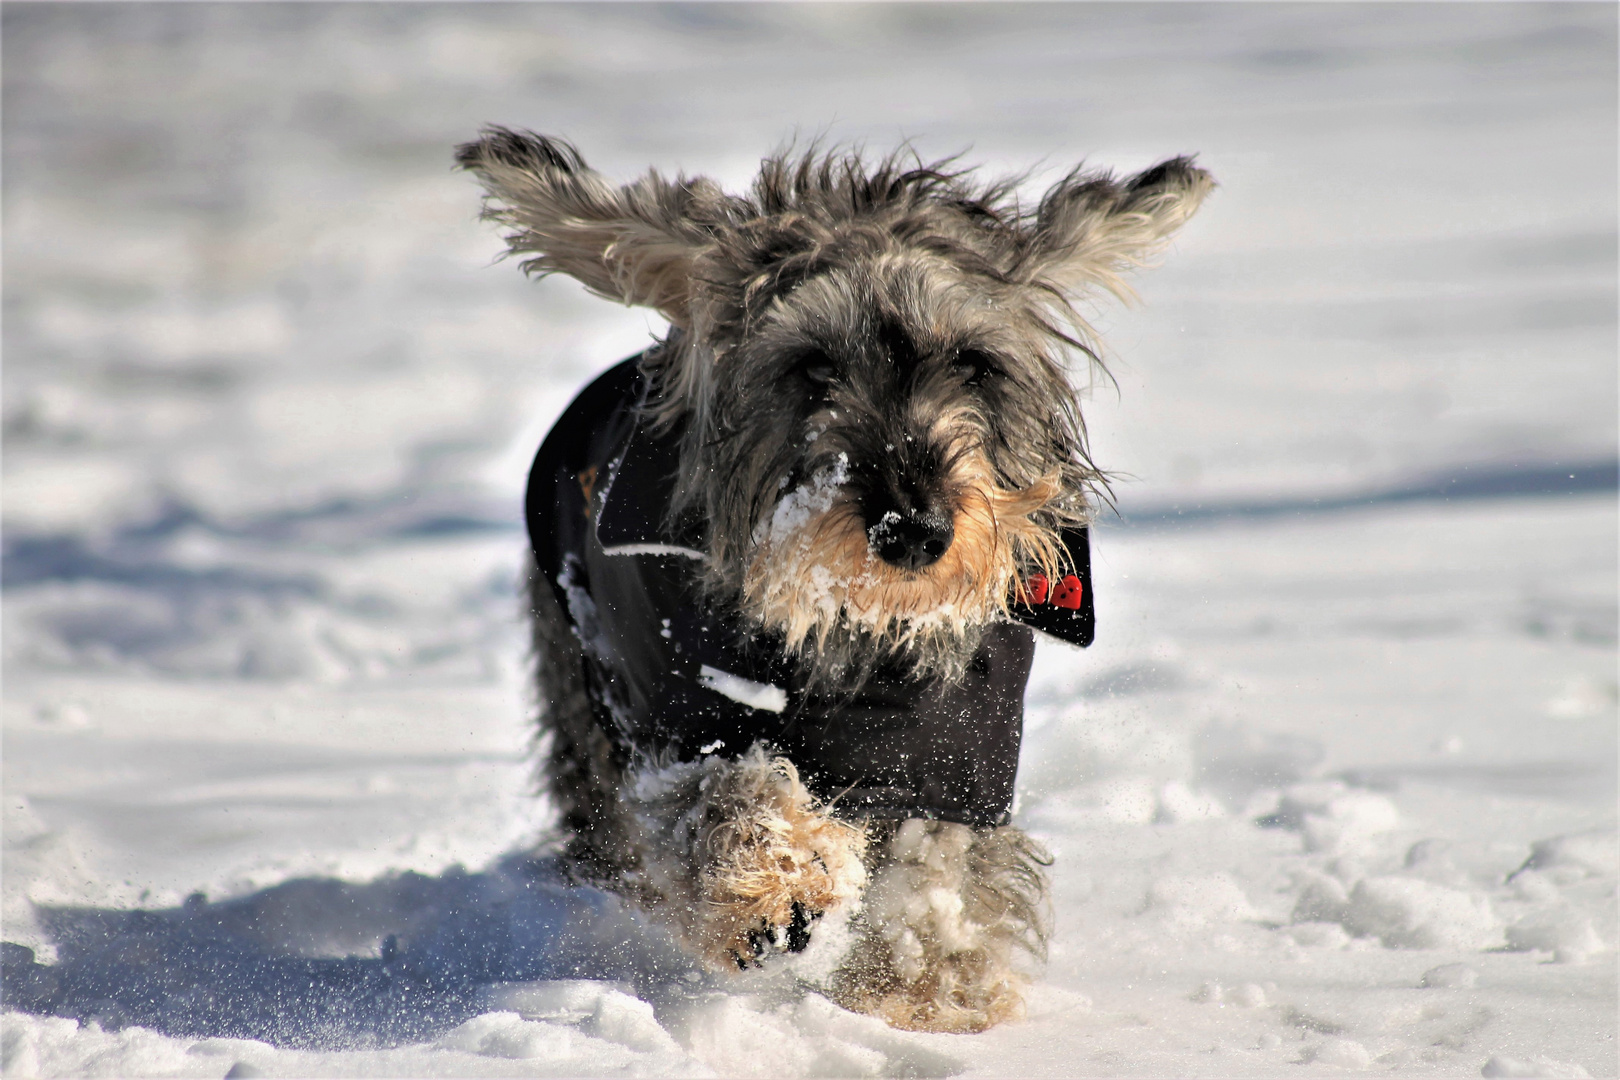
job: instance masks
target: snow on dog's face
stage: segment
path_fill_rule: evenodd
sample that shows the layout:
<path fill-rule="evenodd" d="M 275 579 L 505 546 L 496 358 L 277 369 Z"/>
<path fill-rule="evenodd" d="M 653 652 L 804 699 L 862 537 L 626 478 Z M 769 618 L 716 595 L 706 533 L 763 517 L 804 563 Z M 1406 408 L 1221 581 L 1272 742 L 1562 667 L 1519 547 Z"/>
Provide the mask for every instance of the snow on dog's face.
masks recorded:
<path fill-rule="evenodd" d="M 1049 190 L 1032 213 L 1019 208 L 1012 182 L 975 184 L 968 173 L 897 154 L 868 167 L 857 154 L 768 158 L 748 197 L 727 195 L 710 180 L 648 176 L 617 189 L 586 167 L 573 147 L 533 135 L 493 128 L 459 153 L 492 194 L 487 214 L 514 227 L 507 240 L 529 271 L 568 273 L 603 295 L 660 309 L 676 328 L 644 364 L 653 382 L 652 415 L 681 436 L 673 514 L 696 512 L 706 524 L 707 584 L 713 596 L 782 638 L 813 681 L 840 683 L 886 657 L 898 656 L 913 670 L 958 676 L 976 648 L 981 628 L 1004 610 L 1015 575 L 1038 566 L 1051 574 L 1061 553 L 1056 530 L 1086 519 L 1090 491 L 1101 479 L 1087 457 L 1083 424 L 1061 358 L 1072 349 L 1091 355 L 1090 331 L 1070 302 L 1090 290 L 1128 294 L 1120 274 L 1150 257 L 1193 212 L 1212 184 L 1188 159 L 1174 158 L 1126 180 L 1078 169 Z"/>
<path fill-rule="evenodd" d="M 953 264 L 910 255 L 859 261 L 818 275 L 770 305 L 755 332 L 724 357 L 733 389 L 713 406 L 717 421 L 736 435 L 715 464 L 749 480 L 737 492 L 750 500 L 733 511 L 752 524 L 740 594 L 744 610 L 783 635 L 790 651 L 826 656 L 843 630 L 883 648 L 915 652 L 947 667 L 978 639 L 975 632 L 1004 608 L 1018 568 L 1037 564 L 1052 572 L 1058 557 L 1055 527 L 1084 512 L 1083 475 L 1065 488 L 1065 468 L 1085 469 L 1071 392 L 1058 366 L 1030 361 L 1027 346 L 1010 335 L 982 284 L 964 280 Z"/>

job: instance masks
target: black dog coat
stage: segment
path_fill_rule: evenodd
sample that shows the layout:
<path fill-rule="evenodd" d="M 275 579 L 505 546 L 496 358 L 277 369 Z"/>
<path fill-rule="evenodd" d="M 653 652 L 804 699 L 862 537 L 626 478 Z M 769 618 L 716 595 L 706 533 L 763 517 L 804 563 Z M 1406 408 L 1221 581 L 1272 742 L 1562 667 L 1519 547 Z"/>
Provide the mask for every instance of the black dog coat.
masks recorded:
<path fill-rule="evenodd" d="M 1023 697 L 1034 652 L 1032 627 L 1082 647 L 1091 643 L 1094 623 L 1087 530 L 1069 529 L 1062 537 L 1074 572 L 1051 586 L 1038 574 L 1024 584 L 1012 609 L 1016 621 L 990 625 L 962 682 L 910 678 L 881 669 L 854 694 L 828 698 L 799 690 L 779 639 L 705 605 L 695 584 L 703 537 L 702 521 L 665 522 L 677 454 L 673 436 L 657 434 L 638 421 L 645 385 L 635 357 L 618 365 L 591 383 L 568 408 L 541 445 L 529 477 L 525 514 L 537 567 L 551 585 L 583 648 L 586 686 L 599 720 L 623 750 L 647 750 L 662 760 L 684 761 L 715 752 L 733 756 L 762 740 L 794 762 L 809 789 L 846 816 L 935 818 L 977 826 L 1003 824 L 1009 816 L 1022 731 Z"/>

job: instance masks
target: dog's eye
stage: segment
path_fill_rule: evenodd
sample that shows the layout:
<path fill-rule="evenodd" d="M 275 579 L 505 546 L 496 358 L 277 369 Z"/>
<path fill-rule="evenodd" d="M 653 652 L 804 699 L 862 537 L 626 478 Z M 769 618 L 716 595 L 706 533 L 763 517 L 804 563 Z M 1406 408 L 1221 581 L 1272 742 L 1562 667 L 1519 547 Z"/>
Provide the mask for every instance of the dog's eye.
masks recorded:
<path fill-rule="evenodd" d="M 795 369 L 800 375 L 816 387 L 826 387 L 836 376 L 836 367 L 829 358 L 819 353 L 810 355 L 799 361 Z"/>
<path fill-rule="evenodd" d="M 978 350 L 963 350 L 957 354 L 953 362 L 953 371 L 968 387 L 979 387 L 997 373 L 998 368 L 992 357 Z"/>

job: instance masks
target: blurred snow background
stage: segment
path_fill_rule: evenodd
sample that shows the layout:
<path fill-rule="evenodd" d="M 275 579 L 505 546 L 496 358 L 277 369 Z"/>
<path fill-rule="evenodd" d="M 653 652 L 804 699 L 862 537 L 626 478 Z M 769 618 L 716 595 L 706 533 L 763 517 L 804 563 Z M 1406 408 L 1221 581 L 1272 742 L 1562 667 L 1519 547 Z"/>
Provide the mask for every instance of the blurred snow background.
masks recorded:
<path fill-rule="evenodd" d="M 1615 1074 L 1616 10 L 1608 5 L 264 5 L 10 4 L 4 8 L 4 904 L 7 1074 L 593 1073 L 1258 1075 L 1305 1070 L 1563 1076 Z M 838 1012 L 784 980 L 737 984 L 700 977 L 612 899 L 559 888 L 545 865 L 517 857 L 549 821 L 527 789 L 523 634 L 515 600 L 523 474 L 537 441 L 580 384 L 662 330 L 657 320 L 491 263 L 500 246 L 449 151 L 489 121 L 566 135 L 610 177 L 657 165 L 744 184 L 761 154 L 796 136 L 957 153 L 995 173 L 1035 168 L 1030 195 L 1081 159 L 1126 170 L 1194 151 L 1223 184 L 1128 310 L 1100 309 L 1116 383 L 1094 386 L 1086 407 L 1098 461 L 1121 473 L 1120 510 L 1097 535 L 1099 643 L 1086 654 L 1043 645 L 1032 689 L 1020 819 L 1056 848 L 1057 939 L 1027 1022 L 974 1039 L 904 1037 Z"/>

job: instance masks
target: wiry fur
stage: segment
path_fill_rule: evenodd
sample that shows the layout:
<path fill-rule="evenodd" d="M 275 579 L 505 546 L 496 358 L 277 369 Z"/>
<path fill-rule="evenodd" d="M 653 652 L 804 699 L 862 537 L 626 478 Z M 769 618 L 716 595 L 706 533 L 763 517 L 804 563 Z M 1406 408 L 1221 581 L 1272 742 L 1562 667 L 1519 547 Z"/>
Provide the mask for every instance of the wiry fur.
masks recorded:
<path fill-rule="evenodd" d="M 1024 976 L 1015 963 L 1020 953 L 1032 958 L 1044 955 L 1047 931 L 1044 867 L 1052 861 L 1040 846 L 1015 828 L 976 831 L 958 824 L 911 819 L 891 831 L 873 873 L 860 917 L 862 938 L 831 986 L 834 997 L 849 1008 L 879 1016 L 898 1028 L 972 1033 L 1021 1015 Z"/>
<path fill-rule="evenodd" d="M 960 673 L 951 666 L 964 660 L 957 642 L 977 642 L 972 632 L 1005 611 L 1013 580 L 1020 568 L 1035 565 L 1055 576 L 1061 556 L 1049 533 L 1028 516 L 1045 503 L 1057 480 L 1047 479 L 1019 492 L 998 488 L 983 457 L 964 453 L 953 463 L 954 541 L 941 559 L 921 573 L 896 568 L 877 556 L 837 468 L 818 476 L 778 506 L 770 521 L 755 532 L 755 552 L 743 582 L 743 605 L 761 624 L 781 630 L 789 654 L 825 654 L 832 634 L 841 626 L 855 628 L 892 648 L 913 650 L 915 670 L 943 669 L 953 677 Z M 802 511 L 812 506 L 821 512 L 806 516 Z M 941 427 L 957 418 L 946 416 Z"/>
<path fill-rule="evenodd" d="M 710 179 L 656 174 L 616 187 L 591 170 L 568 144 L 492 127 L 457 155 L 487 186 L 486 216 L 509 226 L 507 242 L 531 273 L 568 273 L 602 296 L 657 309 L 672 321 L 672 334 L 642 362 L 651 387 L 647 415 L 680 442 L 670 523 L 701 522 L 705 601 L 782 642 L 806 689 L 848 692 L 883 664 L 922 678 L 960 679 L 987 625 L 1004 615 L 1015 581 L 1034 569 L 1062 573 L 1059 529 L 1086 521 L 1104 477 L 1092 464 L 1064 356 L 1096 357 L 1094 338 L 1076 303 L 1099 292 L 1129 298 L 1123 275 L 1159 252 L 1214 185 L 1187 157 L 1175 157 L 1127 179 L 1078 167 L 1027 209 L 1011 181 L 983 182 L 948 161 L 927 164 L 905 151 L 868 164 L 858 153 L 785 153 L 766 159 L 749 194 L 726 194 Z M 546 583 L 531 589 L 545 731 L 544 780 L 563 813 L 577 867 L 659 909 L 699 955 L 724 967 L 801 937 L 819 913 L 856 910 L 860 941 L 829 984 L 838 1000 L 903 1027 L 972 1032 L 1018 1013 L 1017 954 L 1043 950 L 1044 853 L 1022 832 L 917 820 L 857 827 L 812 800 L 789 763 L 756 746 L 739 758 L 670 764 L 615 744 L 592 714 L 580 674 L 581 650 Z"/>
<path fill-rule="evenodd" d="M 624 788 L 628 755 L 610 737 L 597 720 L 585 686 L 581 645 L 549 585 L 531 564 L 527 577 L 532 647 L 540 711 L 539 777 L 541 786 L 561 812 L 561 825 L 569 838 L 568 854 L 577 874 L 589 880 L 610 881 L 634 864 L 633 847 L 620 795 Z"/>
<path fill-rule="evenodd" d="M 803 786 L 791 761 L 769 757 L 758 744 L 734 761 L 711 756 L 695 762 L 640 769 L 622 794 L 637 862 L 622 878 L 622 886 L 650 909 L 659 912 L 693 950 L 714 966 L 744 968 L 766 951 L 794 946 L 793 934 L 808 934 L 811 921 L 857 901 L 866 883 L 864 828 L 829 816 Z"/>

